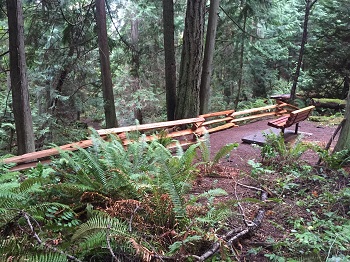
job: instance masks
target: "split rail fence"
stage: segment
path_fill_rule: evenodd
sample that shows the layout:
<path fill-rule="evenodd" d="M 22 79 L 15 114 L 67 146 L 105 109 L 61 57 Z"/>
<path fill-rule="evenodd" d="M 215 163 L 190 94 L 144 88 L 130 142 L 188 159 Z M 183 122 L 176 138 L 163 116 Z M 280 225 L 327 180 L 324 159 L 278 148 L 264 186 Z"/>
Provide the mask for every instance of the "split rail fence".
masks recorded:
<path fill-rule="evenodd" d="M 117 136 L 126 147 L 132 141 L 127 134 L 130 132 L 139 132 L 146 135 L 142 138 L 150 141 L 157 138 L 166 137 L 171 138 L 178 141 L 181 146 L 187 146 L 195 143 L 199 140 L 203 140 L 206 133 L 212 133 L 239 126 L 239 123 L 244 123 L 251 120 L 272 116 L 282 116 L 288 114 L 297 108 L 280 100 L 276 100 L 276 104 L 262 107 L 249 109 L 240 111 L 230 110 L 205 114 L 195 118 L 138 125 L 98 130 L 96 132 L 106 141 L 110 135 Z M 18 171 L 28 169 L 36 166 L 39 162 L 43 164 L 49 163 L 52 157 L 60 154 L 62 150 L 74 151 L 80 148 L 87 148 L 93 145 L 93 139 L 85 140 L 57 147 L 3 159 L 2 162 L 6 164 L 14 163 L 16 165 L 11 168 L 12 171 Z M 167 147 L 172 148 L 177 147 L 177 143 L 172 143 Z"/>

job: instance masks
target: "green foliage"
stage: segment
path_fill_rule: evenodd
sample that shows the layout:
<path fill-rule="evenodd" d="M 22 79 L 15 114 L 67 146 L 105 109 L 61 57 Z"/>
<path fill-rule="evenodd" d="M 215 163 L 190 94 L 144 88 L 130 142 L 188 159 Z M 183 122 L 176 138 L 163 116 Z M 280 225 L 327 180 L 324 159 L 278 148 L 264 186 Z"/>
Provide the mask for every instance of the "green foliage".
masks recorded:
<path fill-rule="evenodd" d="M 346 165 L 350 163 L 350 150 L 344 150 L 336 152 L 331 153 L 327 150 L 325 150 L 319 147 L 315 147 L 315 150 L 318 152 L 319 156 L 326 166 L 327 167 L 333 169 L 340 169 L 341 167 Z"/>
<path fill-rule="evenodd" d="M 289 144 L 285 142 L 284 137 L 282 133 L 278 135 L 272 133 L 270 134 L 265 134 L 266 142 L 261 151 L 262 163 L 269 166 L 275 166 L 286 167 L 298 165 L 298 161 L 301 156 L 305 151 L 312 146 L 302 143 L 302 137 L 298 137 L 294 143 Z"/>
<path fill-rule="evenodd" d="M 239 146 L 238 143 L 233 143 L 227 144 L 218 150 L 211 160 L 210 151 L 210 141 L 209 136 L 205 136 L 205 141 L 200 143 L 201 156 L 202 158 L 204 169 L 204 173 L 207 175 L 215 175 L 214 170 L 214 168 L 224 156 L 228 158 L 232 150 L 236 149 Z"/>
<path fill-rule="evenodd" d="M 274 172 L 274 176 L 272 182 L 270 177 L 263 176 L 259 178 L 266 186 L 280 198 L 283 203 L 279 208 L 279 212 L 285 212 L 286 221 L 282 222 L 283 228 L 291 228 L 289 233 L 284 240 L 274 244 L 274 253 L 264 254 L 272 261 L 327 261 L 332 257 L 342 256 L 346 257 L 350 246 L 349 229 L 349 208 L 342 209 L 349 204 L 348 183 L 343 184 L 348 178 L 347 174 L 340 172 L 328 174 L 329 170 L 318 169 L 314 169 L 310 166 L 304 165 L 298 168 L 294 164 L 294 168 L 279 168 L 280 172 Z M 293 211 L 287 211 L 283 206 L 288 209 L 292 199 Z M 343 190 L 338 190 L 340 186 Z"/>
<path fill-rule="evenodd" d="M 84 223 L 77 227 L 72 237 L 72 242 L 78 243 L 78 249 L 80 253 L 84 256 L 88 254 L 93 253 L 93 251 L 99 250 L 101 246 L 108 246 L 107 241 L 110 241 L 110 245 L 114 248 L 117 247 L 123 249 L 128 245 L 129 239 L 133 236 L 129 230 L 127 223 L 120 221 L 116 218 L 112 218 L 105 213 L 101 212 L 94 212 L 92 216 Z M 106 251 L 103 253 L 108 254 L 110 251 Z M 101 249 L 99 252 L 103 252 Z"/>

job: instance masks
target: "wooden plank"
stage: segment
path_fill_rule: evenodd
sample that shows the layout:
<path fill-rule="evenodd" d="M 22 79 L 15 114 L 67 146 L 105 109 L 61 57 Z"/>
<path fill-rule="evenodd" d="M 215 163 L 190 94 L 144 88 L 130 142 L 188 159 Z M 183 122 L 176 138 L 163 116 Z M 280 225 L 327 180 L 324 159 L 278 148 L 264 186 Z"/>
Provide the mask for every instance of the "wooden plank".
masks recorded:
<path fill-rule="evenodd" d="M 268 125 L 272 124 L 270 125 L 276 125 L 281 126 L 279 125 L 284 125 L 289 118 L 289 116 L 284 116 L 270 121 L 269 120 Z"/>
<path fill-rule="evenodd" d="M 225 111 L 215 112 L 201 115 L 198 117 L 208 118 L 218 116 L 226 116 L 231 114 L 236 110 L 227 110 Z"/>
<path fill-rule="evenodd" d="M 106 135 L 116 133 L 116 134 L 124 132 L 139 131 L 144 131 L 161 128 L 167 128 L 175 126 L 179 126 L 189 124 L 202 123 L 206 120 L 205 119 L 201 117 L 197 117 L 199 118 L 194 118 L 179 120 L 160 122 L 156 123 L 139 125 L 123 127 L 107 129 L 96 130 L 99 135 Z"/>
<path fill-rule="evenodd" d="M 207 130 L 208 133 L 212 133 L 227 129 L 228 129 L 232 127 L 239 127 L 234 123 L 228 123 L 217 127 L 211 128 Z"/>
<path fill-rule="evenodd" d="M 265 113 L 253 115 L 239 118 L 236 118 L 231 121 L 232 122 L 234 123 L 242 121 L 249 120 L 253 119 L 260 118 L 268 116 L 274 116 L 275 114 L 275 112 L 267 112 L 269 113 Z"/>
<path fill-rule="evenodd" d="M 267 110 L 273 109 L 281 107 L 288 105 L 287 103 L 282 103 L 284 104 L 272 105 L 271 105 L 263 107 L 249 109 L 241 111 L 234 112 L 230 115 L 233 117 L 241 115 L 254 113 Z"/>
<path fill-rule="evenodd" d="M 199 138 L 195 140 L 181 141 L 179 143 L 181 147 L 188 146 L 195 144 L 199 142 L 203 142 L 207 140 L 204 138 Z M 167 146 L 168 149 L 173 149 L 177 148 L 177 143 L 175 142 Z"/>
<path fill-rule="evenodd" d="M 208 133 L 208 130 L 203 126 L 199 127 L 199 128 L 195 130 L 194 134 L 198 136 L 202 136 L 207 133 Z"/>
<path fill-rule="evenodd" d="M 301 112 L 310 110 L 310 112 L 316 107 L 314 106 L 309 106 L 307 107 L 293 111 L 291 112 L 294 114 L 296 114 L 301 113 Z"/>
<path fill-rule="evenodd" d="M 47 160 L 36 161 L 29 163 L 21 163 L 11 168 L 10 167 L 10 171 L 20 171 L 24 170 L 34 167 L 36 167 L 40 161 L 41 164 L 49 164 L 51 161 L 51 159 L 47 159 Z"/>
<path fill-rule="evenodd" d="M 40 151 L 25 154 L 4 159 L 3 160 L 4 163 L 18 163 L 29 162 L 36 159 L 39 159 L 59 154 L 59 150 L 56 148 L 53 148 Z M 86 148 L 92 146 L 92 142 L 93 143 L 91 139 L 87 140 L 85 140 L 70 144 L 58 147 L 62 150 L 75 151 L 78 147 L 82 148 Z"/>
<path fill-rule="evenodd" d="M 207 126 L 212 124 L 219 123 L 224 121 L 228 121 L 233 119 L 234 118 L 230 116 L 228 117 L 217 119 L 212 120 L 204 122 L 202 125 L 203 126 Z"/>

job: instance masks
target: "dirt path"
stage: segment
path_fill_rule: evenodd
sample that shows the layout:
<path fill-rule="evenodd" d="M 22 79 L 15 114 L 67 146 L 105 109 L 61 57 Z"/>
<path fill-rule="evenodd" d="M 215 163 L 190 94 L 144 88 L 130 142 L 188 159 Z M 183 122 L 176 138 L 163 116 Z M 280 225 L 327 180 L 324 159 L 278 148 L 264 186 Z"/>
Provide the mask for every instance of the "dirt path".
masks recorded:
<path fill-rule="evenodd" d="M 253 159 L 259 160 L 260 155 L 260 149 L 248 144 L 242 142 L 242 138 L 246 136 L 255 134 L 258 132 L 269 129 L 267 124 L 268 120 L 263 120 L 257 122 L 251 123 L 212 134 L 210 137 L 211 152 L 214 153 L 218 151 L 223 145 L 230 143 L 239 143 L 239 147 L 234 151 L 232 152 L 228 163 L 224 164 L 243 171 L 250 170 L 246 160 Z M 305 121 L 299 124 L 299 132 L 304 133 L 303 137 L 303 141 L 306 141 L 316 143 L 324 147 L 336 129 L 336 126 L 325 126 L 315 122 Z M 310 162 L 310 164 L 315 164 L 319 158 L 314 152 L 308 152 L 302 157 Z M 293 126 L 291 130 L 295 130 Z M 334 146 L 335 142 L 331 145 Z"/>
<path fill-rule="evenodd" d="M 216 170 L 218 175 L 210 176 L 199 176 L 193 189 L 194 194 L 216 188 L 222 188 L 229 194 L 216 200 L 218 201 L 237 200 L 248 198 L 258 198 L 257 191 L 246 188 L 238 185 L 237 182 L 247 185 L 259 187 L 262 186 L 249 176 L 251 168 L 247 163 L 248 160 L 254 159 L 258 162 L 260 159 L 260 149 L 249 144 L 242 143 L 242 138 L 246 136 L 251 135 L 269 128 L 267 124 L 268 120 L 263 120 L 235 128 L 215 133 L 210 136 L 210 142 L 212 155 L 217 152 L 220 148 L 229 143 L 239 143 L 239 147 L 230 154 L 229 158 L 222 159 Z M 269 238 L 279 241 L 283 239 L 285 232 L 276 226 L 275 221 L 284 221 L 287 215 L 283 213 L 279 215 L 275 215 L 281 213 L 273 207 L 270 207 L 266 214 L 261 226 L 254 235 L 238 243 L 236 247 L 241 255 L 242 261 L 268 261 L 266 257 L 261 253 L 255 256 L 248 255 L 247 251 L 256 245 L 260 246 L 263 243 L 267 243 Z M 336 129 L 336 126 L 324 126 L 314 122 L 305 121 L 300 124 L 299 132 L 306 133 L 303 137 L 303 141 L 313 142 L 324 147 Z M 259 208 L 259 204 L 249 203 L 241 203 L 245 211 L 245 216 L 250 220 L 254 219 Z M 316 164 L 318 158 L 317 154 L 310 150 L 303 154 L 302 159 L 307 161 L 312 165 Z M 234 228 L 242 226 L 242 221 L 237 221 L 241 219 L 236 219 L 231 222 Z M 237 208 L 239 214 L 242 211 Z M 334 140 L 332 146 L 336 145 Z"/>

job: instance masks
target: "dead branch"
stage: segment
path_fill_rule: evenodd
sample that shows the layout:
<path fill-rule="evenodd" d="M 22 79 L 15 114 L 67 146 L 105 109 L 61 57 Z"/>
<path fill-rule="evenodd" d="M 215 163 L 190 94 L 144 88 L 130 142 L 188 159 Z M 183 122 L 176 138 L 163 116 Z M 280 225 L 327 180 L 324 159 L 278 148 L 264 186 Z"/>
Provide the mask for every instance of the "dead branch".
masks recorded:
<path fill-rule="evenodd" d="M 109 251 L 110 251 L 110 253 L 115 261 L 119 262 L 120 261 L 116 256 L 111 246 L 110 239 L 110 235 L 109 237 L 111 226 L 112 225 L 108 224 L 106 235 L 107 246 Z"/>
<path fill-rule="evenodd" d="M 43 242 L 35 231 L 33 225 L 32 225 L 30 217 L 26 212 L 22 211 L 21 214 L 25 219 L 30 229 L 30 235 L 34 238 L 35 238 L 39 245 L 42 245 L 46 247 L 52 251 L 66 256 L 71 260 L 78 262 L 82 262 L 82 261 L 71 255 L 67 254 L 63 251 L 58 249 L 47 243 L 45 243 Z"/>
<path fill-rule="evenodd" d="M 233 235 L 236 230 L 232 230 L 220 239 L 223 239 L 230 245 L 240 239 L 249 235 L 253 234 L 261 224 L 265 214 L 265 210 L 262 208 L 260 209 L 259 209 L 258 213 L 254 219 L 251 223 L 248 223 L 248 227 L 240 230 L 237 234 Z M 221 244 L 219 242 L 215 242 L 210 249 L 206 251 L 203 255 L 197 258 L 198 261 L 203 261 L 215 254 L 219 249 Z M 267 199 L 268 193 L 262 190 L 261 199 L 264 203 Z"/>

